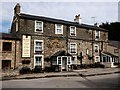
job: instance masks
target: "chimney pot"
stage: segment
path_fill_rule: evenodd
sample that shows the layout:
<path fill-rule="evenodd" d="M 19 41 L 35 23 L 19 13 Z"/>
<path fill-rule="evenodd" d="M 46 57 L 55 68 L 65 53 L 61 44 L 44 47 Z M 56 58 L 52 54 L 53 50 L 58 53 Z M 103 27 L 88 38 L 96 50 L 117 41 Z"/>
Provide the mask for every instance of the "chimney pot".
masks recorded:
<path fill-rule="evenodd" d="M 74 22 L 81 24 L 81 21 L 80 14 L 79 14 L 75 16 Z"/>
<path fill-rule="evenodd" d="M 20 7 L 21 7 L 19 3 L 17 3 L 14 9 L 14 15 L 17 16 L 15 15 L 20 13 Z"/>

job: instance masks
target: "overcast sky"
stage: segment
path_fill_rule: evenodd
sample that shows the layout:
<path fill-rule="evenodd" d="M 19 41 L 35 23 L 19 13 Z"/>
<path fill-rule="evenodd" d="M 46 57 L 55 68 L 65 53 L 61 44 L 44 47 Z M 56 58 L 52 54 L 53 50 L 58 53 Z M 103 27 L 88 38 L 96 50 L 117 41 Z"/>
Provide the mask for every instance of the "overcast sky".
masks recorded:
<path fill-rule="evenodd" d="M 95 22 L 97 22 L 101 24 L 103 22 L 113 22 L 118 21 L 118 1 L 120 0 L 106 0 L 102 1 L 102 2 L 98 0 L 98 3 L 97 0 L 87 0 L 90 2 L 84 2 L 80 0 L 70 0 L 65 2 L 63 1 L 56 2 L 53 0 L 47 0 L 50 2 L 42 2 L 34 0 L 34 2 L 30 2 L 32 0 L 29 0 L 29 2 L 26 1 L 27 2 L 20 2 L 23 0 L 19 0 L 20 5 L 21 5 L 21 13 L 25 13 L 34 15 L 43 16 L 54 18 L 66 20 L 71 21 L 73 21 L 76 14 L 80 14 L 82 19 L 82 23 L 87 24 L 93 24 L 94 22 L 93 18 L 90 17 L 95 17 Z M 0 32 L 8 32 L 8 29 L 10 29 L 12 20 L 13 18 L 13 10 L 15 6 L 18 1 L 18 0 L 16 0 L 16 2 L 13 1 L 15 0 L 10 0 L 14 2 L 10 2 L 6 0 L 4 0 L 4 3 L 3 0 L 0 4 L 0 5 L 2 8 L 2 12 L 0 13 L 0 17 L 3 17 L 1 18 L 0 19 L 0 24 L 2 28 L 0 28 Z M 44 0 L 40 0 L 42 1 Z"/>

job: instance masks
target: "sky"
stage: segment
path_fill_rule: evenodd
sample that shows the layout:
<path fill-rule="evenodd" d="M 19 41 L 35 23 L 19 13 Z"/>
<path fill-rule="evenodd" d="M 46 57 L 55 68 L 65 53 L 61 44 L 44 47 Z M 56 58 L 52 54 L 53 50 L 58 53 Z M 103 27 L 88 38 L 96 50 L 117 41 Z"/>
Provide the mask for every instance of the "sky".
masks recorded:
<path fill-rule="evenodd" d="M 70 21 L 73 21 L 75 16 L 76 15 L 80 14 L 82 19 L 82 23 L 87 24 L 93 25 L 96 22 L 100 24 L 104 22 L 114 22 L 118 21 L 118 1 L 120 0 L 85 0 L 87 1 L 79 0 L 45 0 L 47 1 L 41 0 L 28 0 L 24 1 L 20 0 L 4 0 L 0 1 L 1 10 L 0 11 L 0 32 L 3 32 L 8 33 L 10 28 L 11 28 L 11 25 L 14 14 L 14 8 L 16 4 L 16 3 L 20 3 L 21 7 L 21 13 L 31 14 L 33 15 L 49 17 L 59 19 Z M 96 18 L 93 18 L 94 17 Z"/>

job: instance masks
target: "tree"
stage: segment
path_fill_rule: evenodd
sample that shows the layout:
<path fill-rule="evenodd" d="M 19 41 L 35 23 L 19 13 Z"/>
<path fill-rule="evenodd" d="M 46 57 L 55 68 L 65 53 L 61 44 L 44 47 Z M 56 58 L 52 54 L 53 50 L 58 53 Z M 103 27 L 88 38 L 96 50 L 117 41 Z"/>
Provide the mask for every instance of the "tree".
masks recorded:
<path fill-rule="evenodd" d="M 107 23 L 102 23 L 102 25 L 100 25 L 100 27 L 108 30 L 108 40 L 113 40 L 120 41 L 120 22 L 115 22 L 111 23 L 105 22 Z"/>

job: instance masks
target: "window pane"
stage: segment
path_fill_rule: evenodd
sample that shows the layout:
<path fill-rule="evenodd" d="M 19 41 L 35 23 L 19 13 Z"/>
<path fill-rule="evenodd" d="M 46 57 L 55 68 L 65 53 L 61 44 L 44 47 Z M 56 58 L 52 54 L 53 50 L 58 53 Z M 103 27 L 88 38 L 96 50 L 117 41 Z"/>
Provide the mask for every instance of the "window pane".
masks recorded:
<path fill-rule="evenodd" d="M 35 57 L 35 61 L 36 59 L 35 64 L 37 65 L 41 65 L 41 58 L 43 57 Z"/>
<path fill-rule="evenodd" d="M 76 53 L 76 44 L 70 44 L 70 52 L 72 53 Z"/>
<path fill-rule="evenodd" d="M 61 64 L 61 57 L 58 57 L 58 64 Z"/>
<path fill-rule="evenodd" d="M 70 29 L 70 33 L 71 35 L 75 35 L 75 27 L 71 27 Z"/>
<path fill-rule="evenodd" d="M 34 42 L 36 43 L 35 47 L 35 51 L 42 51 L 42 42 L 38 41 Z"/>
<path fill-rule="evenodd" d="M 42 22 L 37 22 L 36 20 L 36 31 L 42 31 Z"/>
<path fill-rule="evenodd" d="M 10 42 L 3 42 L 3 49 L 1 50 L 6 51 L 11 51 L 12 49 L 12 43 Z"/>

